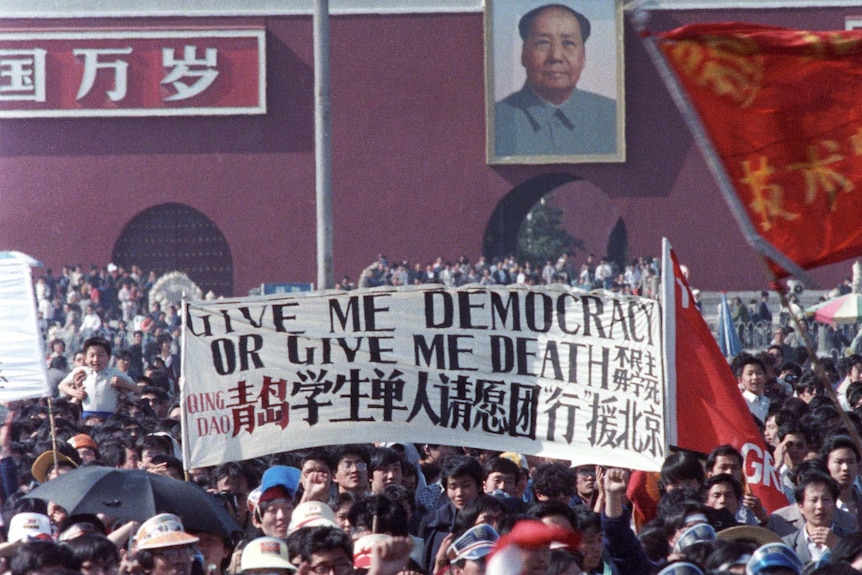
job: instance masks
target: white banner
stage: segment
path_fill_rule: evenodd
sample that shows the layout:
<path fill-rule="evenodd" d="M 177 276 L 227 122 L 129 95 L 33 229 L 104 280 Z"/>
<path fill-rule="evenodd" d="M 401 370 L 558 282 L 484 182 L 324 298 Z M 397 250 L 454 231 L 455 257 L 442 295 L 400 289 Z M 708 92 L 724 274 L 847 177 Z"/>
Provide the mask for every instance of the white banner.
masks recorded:
<path fill-rule="evenodd" d="M 29 266 L 26 262 L 14 259 L 0 259 L 0 402 L 7 402 L 31 398 L 48 396 L 49 392 L 46 369 L 46 364 L 37 323 L 36 307 Z"/>
<path fill-rule="evenodd" d="M 563 288 L 502 288 L 425 286 L 418 288 L 392 288 L 186 303 L 182 395 L 185 466 L 206 466 L 300 448 L 341 443 L 396 441 L 470 446 L 657 471 L 666 454 L 664 394 L 660 309 L 657 300 L 575 291 Z"/>

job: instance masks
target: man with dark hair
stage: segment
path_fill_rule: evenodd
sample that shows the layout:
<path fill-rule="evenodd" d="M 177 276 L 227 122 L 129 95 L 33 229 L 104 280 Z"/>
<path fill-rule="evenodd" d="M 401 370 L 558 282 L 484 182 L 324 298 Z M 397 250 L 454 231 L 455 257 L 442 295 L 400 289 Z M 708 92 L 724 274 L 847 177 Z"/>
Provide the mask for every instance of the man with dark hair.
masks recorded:
<path fill-rule="evenodd" d="M 120 438 L 117 438 L 101 443 L 99 447 L 100 461 L 109 467 L 124 469 L 137 469 L 140 462 L 140 450 L 129 440 Z"/>
<path fill-rule="evenodd" d="M 115 367 L 120 371 L 125 374 L 131 379 L 132 379 L 129 373 L 129 369 L 131 361 L 131 353 L 126 349 L 119 349 L 114 351 L 113 355 Z"/>
<path fill-rule="evenodd" d="M 789 420 L 778 427 L 778 445 L 775 450 L 776 462 L 782 483 L 782 487 L 789 500 L 792 499 L 795 486 L 791 476 L 797 468 L 805 459 L 809 451 L 810 440 L 807 430 L 796 420 Z"/>
<path fill-rule="evenodd" d="M 706 465 L 706 477 L 711 477 L 723 474 L 730 474 L 740 486 L 744 485 L 744 477 L 742 472 L 743 460 L 742 455 L 733 446 L 726 444 L 717 447 L 709 454 Z M 747 493 L 740 493 L 737 499 L 738 505 L 732 510 L 737 521 L 742 524 L 755 525 L 764 525 L 769 515 L 757 496 Z"/>
<path fill-rule="evenodd" d="M 435 572 L 443 565 L 435 565 L 435 559 L 438 551 L 443 541 L 453 530 L 457 513 L 480 494 L 484 478 L 484 473 L 480 464 L 475 459 L 465 456 L 456 456 L 449 459 L 444 463 L 442 473 L 442 483 L 448 500 L 443 505 L 426 517 L 419 529 L 419 536 L 425 541 L 425 553 L 423 567 L 429 572 Z"/>
<path fill-rule="evenodd" d="M 799 530 L 783 537 L 783 542 L 793 549 L 804 563 L 819 560 L 827 551 L 835 546 L 842 537 L 849 534 L 839 530 L 833 523 L 837 499 L 840 489 L 838 485 L 830 476 L 817 472 L 811 472 L 801 479 L 794 492 L 798 507 L 805 521 Z"/>
<path fill-rule="evenodd" d="M 182 461 L 172 455 L 166 454 L 159 454 L 152 457 L 151 462 L 151 466 L 148 470 L 149 472 L 173 478 L 182 481 L 184 480 L 184 473 Z"/>
<path fill-rule="evenodd" d="M 146 386 L 141 389 L 140 397 L 140 401 L 147 403 L 153 411 L 155 416 L 160 420 L 167 418 L 168 407 L 170 400 L 169 394 L 157 387 L 153 386 Z"/>
<path fill-rule="evenodd" d="M 526 70 L 526 82 L 524 86 L 495 105 L 495 153 L 499 156 L 571 154 L 613 154 L 617 150 L 616 127 L 616 100 L 576 88 L 586 62 L 585 44 L 591 33 L 591 24 L 584 15 L 563 4 L 548 4 L 529 11 L 519 21 L 519 33 L 523 42 L 520 62 Z"/>
<path fill-rule="evenodd" d="M 331 454 L 325 449 L 314 449 L 302 456 L 300 460 L 301 477 L 300 482 L 303 490 L 300 502 L 313 501 L 319 501 L 326 504 L 329 500 L 332 481 L 332 473 L 333 463 Z"/>
<path fill-rule="evenodd" d="M 180 359 L 178 354 L 172 353 L 173 337 L 167 333 L 163 333 L 157 337 L 158 350 L 157 355 L 152 359 L 159 358 L 164 362 L 165 372 L 168 377 L 170 385 L 170 392 L 175 395 L 179 392 L 177 383 L 180 373 Z"/>
<path fill-rule="evenodd" d="M 554 500 L 537 503 L 528 509 L 527 516 L 538 519 L 547 525 L 554 525 L 571 530 L 579 530 L 578 515 L 576 511 L 563 502 Z"/>
<path fill-rule="evenodd" d="M 572 469 L 575 479 L 575 493 L 569 503 L 573 506 L 583 505 L 590 509 L 594 509 L 598 498 L 599 491 L 596 484 L 599 467 L 591 464 L 577 466 Z"/>
<path fill-rule="evenodd" d="M 12 560 L 10 568 L 11 575 L 45 575 L 52 572 L 65 570 L 76 571 L 81 570 L 81 563 L 68 548 L 57 544 L 52 541 L 44 541 L 38 540 L 22 544 L 17 550 L 15 556 Z"/>
<path fill-rule="evenodd" d="M 743 396 L 752 414 L 763 423 L 769 410 L 769 399 L 765 397 L 766 371 L 763 362 L 753 356 L 746 356 L 739 362 L 736 374 L 738 382 L 743 391 Z"/>
<path fill-rule="evenodd" d="M 365 496 L 369 491 L 368 467 L 370 463 L 369 449 L 365 446 L 358 444 L 349 444 L 341 447 L 338 452 L 336 470 L 332 481 L 337 487 L 337 493 L 351 493 L 357 497 Z"/>
<path fill-rule="evenodd" d="M 129 374 L 133 379 L 143 375 L 144 371 L 144 359 L 143 340 L 144 336 L 143 331 L 139 330 L 133 331 L 133 338 L 132 343 L 129 347 L 128 350 L 130 354 Z"/>
<path fill-rule="evenodd" d="M 350 510 L 348 517 L 355 539 L 371 533 L 382 533 L 397 536 L 409 536 L 408 529 L 408 517 L 404 507 L 381 495 L 372 495 L 357 502 Z M 376 521 L 376 531 L 373 530 Z"/>
<path fill-rule="evenodd" d="M 660 490 L 664 493 L 683 487 L 691 487 L 698 490 L 704 479 L 704 469 L 697 457 L 692 452 L 680 451 L 667 456 L 661 467 L 659 483 Z"/>
<path fill-rule="evenodd" d="M 372 493 L 376 494 L 380 494 L 385 486 L 391 483 L 401 484 L 403 477 L 403 463 L 401 455 L 393 449 L 388 447 L 375 447 L 370 454 L 370 463 L 369 470 L 371 475 L 370 480 Z"/>
<path fill-rule="evenodd" d="M 327 573 L 331 575 L 346 575 L 353 570 L 353 545 L 348 535 L 338 528 L 321 526 L 297 530 L 298 544 L 297 549 L 299 560 L 297 575 L 308 575 L 322 573 Z"/>
<path fill-rule="evenodd" d="M 825 395 L 825 386 L 821 379 L 814 372 L 807 372 L 793 382 L 795 395 L 808 405 L 814 397 Z"/>
<path fill-rule="evenodd" d="M 214 469 L 211 475 L 211 479 L 219 493 L 232 497 L 236 503 L 236 516 L 239 523 L 246 531 L 246 535 L 252 535 L 248 530 L 249 524 L 248 495 L 252 487 L 260 483 L 259 474 L 254 471 L 247 462 L 228 462 Z"/>
<path fill-rule="evenodd" d="M 732 515 L 736 516 L 741 506 L 743 495 L 743 488 L 741 483 L 733 475 L 726 473 L 720 473 L 709 476 L 700 487 L 700 493 L 705 504 L 709 507 L 715 509 L 727 509 Z"/>
<path fill-rule="evenodd" d="M 773 317 L 769 307 L 769 291 L 761 291 L 761 296 L 756 308 L 756 312 L 754 316 L 755 321 L 765 323 L 769 326 L 771 326 Z"/>
<path fill-rule="evenodd" d="M 148 470 L 153 466 L 152 459 L 155 455 L 173 455 L 174 451 L 174 447 L 172 439 L 169 435 L 162 433 L 152 433 L 145 436 L 138 441 L 138 445 L 141 455 L 141 463 L 140 468 Z"/>
<path fill-rule="evenodd" d="M 858 478 L 860 454 L 857 447 L 851 438 L 845 435 L 835 435 L 826 439 L 820 451 L 819 457 L 827 468 L 831 477 L 837 482 L 840 488 L 840 493 L 835 502 L 837 507 L 845 510 L 857 517 L 857 524 L 862 524 L 862 496 L 856 487 L 856 482 Z"/>
<path fill-rule="evenodd" d="M 532 475 L 534 492 L 537 500 L 541 502 L 546 501 L 557 500 L 567 504 L 574 494 L 574 476 L 571 469 L 564 464 L 557 462 L 553 463 L 545 463 L 538 465 Z"/>
<path fill-rule="evenodd" d="M 483 493 L 492 494 L 496 492 L 501 492 L 510 497 L 515 497 L 515 490 L 520 471 L 518 465 L 506 458 L 494 457 L 487 462 L 484 466 L 485 478 L 483 484 Z"/>
<path fill-rule="evenodd" d="M 582 505 L 576 509 L 577 523 L 577 530 L 581 536 L 581 543 L 578 551 L 581 553 L 584 573 L 590 575 L 599 575 L 613 571 L 609 562 L 605 562 L 603 542 L 601 515 L 586 506 Z"/>

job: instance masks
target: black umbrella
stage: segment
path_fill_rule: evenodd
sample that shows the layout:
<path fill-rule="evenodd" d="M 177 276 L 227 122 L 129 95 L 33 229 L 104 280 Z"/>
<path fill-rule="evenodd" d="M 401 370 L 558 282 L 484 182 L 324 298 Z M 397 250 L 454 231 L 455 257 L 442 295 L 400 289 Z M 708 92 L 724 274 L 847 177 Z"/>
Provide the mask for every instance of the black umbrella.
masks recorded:
<path fill-rule="evenodd" d="M 230 538 L 242 529 L 220 499 L 195 484 L 139 470 L 126 470 L 95 466 L 86 466 L 68 472 L 34 489 L 26 497 L 52 501 L 61 506 L 70 514 L 83 513 L 101 513 L 123 520 L 143 521 L 159 513 L 173 513 L 181 518 L 186 529 L 214 533 Z"/>

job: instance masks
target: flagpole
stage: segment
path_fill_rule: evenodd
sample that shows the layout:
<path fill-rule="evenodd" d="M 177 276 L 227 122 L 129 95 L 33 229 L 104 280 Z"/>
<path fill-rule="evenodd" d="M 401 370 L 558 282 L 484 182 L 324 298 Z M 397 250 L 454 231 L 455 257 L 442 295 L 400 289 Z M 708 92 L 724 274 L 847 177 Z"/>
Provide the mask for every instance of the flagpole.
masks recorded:
<path fill-rule="evenodd" d="M 813 286 L 814 282 L 804 269 L 784 255 L 758 234 L 736 192 L 735 188 L 726 171 L 696 111 L 687 97 L 678 79 L 668 64 L 655 39 L 647 29 L 643 8 L 637 7 L 628 10 L 633 16 L 631 20 L 641 37 L 646 50 L 693 136 L 734 217 L 739 225 L 747 242 L 763 257 L 773 261 L 786 271 L 800 279 L 807 286 Z"/>
<path fill-rule="evenodd" d="M 53 407 L 53 400 L 51 396 L 48 396 L 48 409 L 50 432 L 52 444 L 53 462 L 53 469 L 57 469 L 58 463 L 58 455 L 55 422 Z"/>
<path fill-rule="evenodd" d="M 665 371 L 667 386 L 667 395 L 668 399 L 665 403 L 666 430 L 667 444 L 672 445 L 678 445 L 677 400 L 676 345 L 676 311 L 675 292 L 676 284 L 673 271 L 673 265 L 670 255 L 671 246 L 667 238 L 662 238 L 662 267 L 661 272 L 662 304 L 662 316 L 664 327 L 664 346 L 663 357 L 665 364 Z"/>

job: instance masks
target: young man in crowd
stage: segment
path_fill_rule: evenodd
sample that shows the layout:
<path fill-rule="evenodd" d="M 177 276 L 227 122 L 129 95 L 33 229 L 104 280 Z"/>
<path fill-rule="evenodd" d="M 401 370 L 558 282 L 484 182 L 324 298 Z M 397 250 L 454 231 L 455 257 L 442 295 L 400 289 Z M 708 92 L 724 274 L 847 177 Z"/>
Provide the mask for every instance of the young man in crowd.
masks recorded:
<path fill-rule="evenodd" d="M 480 494 L 484 478 L 484 473 L 481 466 L 475 459 L 465 456 L 455 456 L 446 461 L 443 467 L 442 476 L 442 481 L 448 500 L 443 505 L 426 517 L 419 530 L 419 536 L 425 541 L 425 548 L 424 567 L 430 572 L 434 572 L 445 563 L 445 557 L 438 557 L 438 552 L 444 540 L 453 530 L 457 513 Z"/>
<path fill-rule="evenodd" d="M 369 451 L 366 446 L 358 444 L 344 445 L 338 450 L 336 467 L 333 482 L 337 486 L 337 494 L 350 493 L 359 498 L 369 493 L 369 484 L 368 469 L 370 462 Z"/>
<path fill-rule="evenodd" d="M 371 451 L 369 469 L 370 473 L 371 491 L 375 494 L 380 494 L 385 486 L 392 483 L 401 485 L 403 476 L 403 463 L 401 455 L 393 449 L 388 447 L 376 447 Z"/>
<path fill-rule="evenodd" d="M 732 445 L 722 445 L 717 447 L 709 454 L 706 464 L 706 477 L 711 477 L 723 474 L 728 474 L 743 488 L 745 484 L 742 470 L 743 462 L 742 456 Z M 737 498 L 738 505 L 732 511 L 737 521 L 742 524 L 755 525 L 764 525 L 768 518 L 768 514 L 758 497 L 751 493 L 743 492 Z"/>
<path fill-rule="evenodd" d="M 295 468 L 284 466 L 271 466 L 263 475 L 260 490 L 260 496 L 253 512 L 253 524 L 266 536 L 281 538 L 286 538 L 294 506 L 293 498 L 299 484 L 299 475 Z"/>
<path fill-rule="evenodd" d="M 509 497 L 515 497 L 517 482 L 519 475 L 519 466 L 507 458 L 494 457 L 487 462 L 484 466 L 485 478 L 483 484 L 483 491 L 487 494 L 502 493 Z"/>
<path fill-rule="evenodd" d="M 760 360 L 753 356 L 749 356 L 742 359 L 741 363 L 737 366 L 737 379 L 748 407 L 752 414 L 762 422 L 765 422 L 769 409 L 769 399 L 764 395 L 765 391 L 766 378 L 764 365 Z"/>
<path fill-rule="evenodd" d="M 302 457 L 300 461 L 301 476 L 300 481 L 303 490 L 300 502 L 317 501 L 324 503 L 329 502 L 333 476 L 332 471 L 333 464 L 329 452 L 323 449 L 314 449 Z"/>
<path fill-rule="evenodd" d="M 857 518 L 857 528 L 860 523 L 860 515 L 862 515 L 862 496 L 857 487 L 857 481 L 859 477 L 859 452 L 857 447 L 849 436 L 841 435 L 835 435 L 826 440 L 820 451 L 820 458 L 828 470 L 830 475 L 839 484 L 840 492 L 835 503 L 838 508 L 847 511 Z"/>
<path fill-rule="evenodd" d="M 838 485 L 830 476 L 817 472 L 813 472 L 806 475 L 795 488 L 795 497 L 800 511 L 804 519 L 804 524 L 795 532 L 783 537 L 783 542 L 793 549 L 804 563 L 818 560 L 838 543 L 842 537 L 850 534 L 839 530 L 833 525 L 836 503 L 840 489 Z"/>

